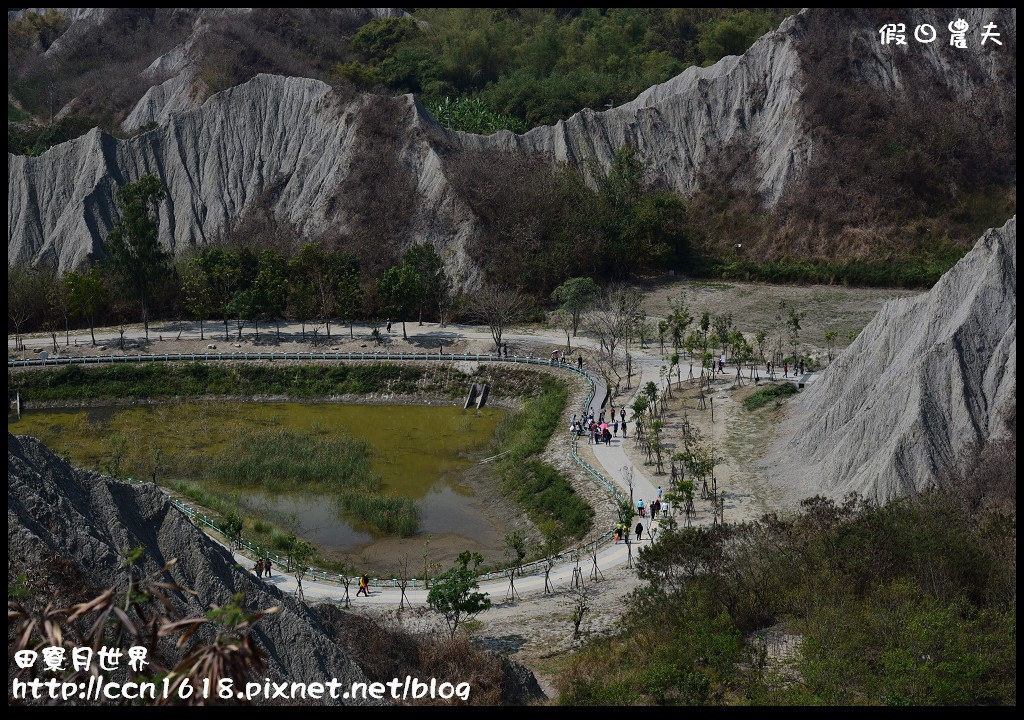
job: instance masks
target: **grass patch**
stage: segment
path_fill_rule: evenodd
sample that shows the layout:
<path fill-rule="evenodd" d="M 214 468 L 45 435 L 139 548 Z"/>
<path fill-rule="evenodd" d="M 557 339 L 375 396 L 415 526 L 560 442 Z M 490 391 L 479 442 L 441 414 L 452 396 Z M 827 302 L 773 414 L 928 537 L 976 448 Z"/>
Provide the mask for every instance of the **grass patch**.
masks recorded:
<path fill-rule="evenodd" d="M 434 394 L 461 398 L 473 382 L 488 383 L 496 397 L 532 396 L 540 391 L 541 382 L 539 373 L 513 368 L 485 368 L 472 375 L 440 362 L 429 365 L 372 363 L 361 364 L 281 365 L 231 362 L 223 364 L 200 362 L 190 363 L 157 363 L 88 367 L 73 365 L 51 370 L 34 370 L 9 374 L 9 387 L 20 392 L 24 401 L 82 401 L 131 398 L 163 399 L 204 396 L 286 396 L 299 399 L 362 394 Z"/>
<path fill-rule="evenodd" d="M 170 459 L 166 472 L 191 478 L 205 477 L 214 482 L 245 488 L 256 488 L 272 493 L 306 491 L 338 492 L 356 490 L 373 493 L 380 489 L 381 479 L 371 471 L 370 460 L 371 451 L 368 443 L 335 430 L 332 436 L 305 434 L 282 428 L 272 428 L 258 431 L 238 430 L 230 435 L 225 447 L 212 458 L 198 458 L 191 454 Z"/>
<path fill-rule="evenodd" d="M 529 517 L 542 532 L 553 534 L 562 542 L 583 537 L 591 527 L 594 513 L 593 508 L 575 492 L 570 482 L 555 468 L 534 457 L 543 452 L 551 435 L 561 423 L 568 396 L 566 384 L 545 376 L 540 394 L 528 402 L 523 409 L 505 418 L 496 431 L 496 453 L 508 453 L 497 463 L 505 494 L 517 500 L 526 510 Z"/>
<path fill-rule="evenodd" d="M 785 258 L 764 262 L 745 260 L 729 261 L 713 257 L 694 260 L 691 270 L 694 274 L 728 280 L 759 281 L 776 284 L 837 284 L 868 287 L 899 287 L 928 289 L 966 253 L 967 249 L 947 245 L 929 254 L 910 256 L 894 261 L 861 260 L 857 259 L 840 261 L 810 260 L 799 258 Z"/>
<path fill-rule="evenodd" d="M 795 394 L 799 391 L 793 383 L 783 383 L 776 385 L 768 386 L 752 394 L 743 401 L 744 408 L 749 411 L 755 410 L 763 406 L 776 399 L 781 399 Z"/>
<path fill-rule="evenodd" d="M 241 517 L 243 524 L 242 535 L 244 539 L 262 550 L 270 550 L 283 553 L 288 549 L 290 533 L 266 518 L 249 512 L 239 512 L 239 508 L 237 494 L 206 487 L 187 481 L 171 481 L 164 484 L 170 489 L 221 517 L 212 519 L 214 523 L 219 526 L 225 517 L 233 513 Z M 315 566 L 331 571 L 341 572 L 346 568 L 345 563 L 330 559 L 322 554 L 314 545 L 310 562 Z"/>
<path fill-rule="evenodd" d="M 231 427 L 227 437 L 212 456 L 187 452 L 162 458 L 160 474 L 176 478 L 169 487 L 222 514 L 240 510 L 236 495 L 239 491 L 258 490 L 269 493 L 319 492 L 352 519 L 378 532 L 409 537 L 418 531 L 419 511 L 412 499 L 380 495 L 381 479 L 371 468 L 371 450 L 368 443 L 337 430 L 328 436 L 325 432 L 306 434 L 283 428 L 255 430 Z M 149 456 L 135 457 L 128 452 L 121 462 L 121 469 L 125 474 L 145 477 L 152 467 Z M 258 529 L 266 536 L 269 526 Z"/>

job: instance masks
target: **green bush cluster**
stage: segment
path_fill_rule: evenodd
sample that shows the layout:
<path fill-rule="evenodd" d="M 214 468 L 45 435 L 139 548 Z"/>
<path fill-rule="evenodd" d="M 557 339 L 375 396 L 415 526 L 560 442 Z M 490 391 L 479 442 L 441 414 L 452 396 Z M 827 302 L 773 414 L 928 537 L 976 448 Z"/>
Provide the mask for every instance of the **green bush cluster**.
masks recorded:
<path fill-rule="evenodd" d="M 781 399 L 796 394 L 798 390 L 795 384 L 785 382 L 780 384 L 768 386 L 752 394 L 743 401 L 744 408 L 750 412 L 761 407 L 776 399 Z"/>
<path fill-rule="evenodd" d="M 727 54 L 740 54 L 787 13 L 783 10 L 582 8 L 554 9 L 423 8 L 415 10 L 412 18 L 380 18 L 367 23 L 354 34 L 350 47 L 353 57 L 335 68 L 337 73 L 362 87 L 382 86 L 396 92 L 415 92 L 426 105 L 435 106 L 451 96 L 478 103 L 493 118 L 503 118 L 499 126 L 513 130 L 556 122 L 584 108 L 604 109 L 607 103 L 622 104 L 650 86 L 669 79 L 691 64 L 709 65 Z M 456 129 L 481 132 L 477 117 L 468 113 L 451 124 Z"/>
<path fill-rule="evenodd" d="M 452 99 L 446 97 L 442 100 L 431 102 L 426 106 L 438 123 L 447 128 L 483 135 L 489 135 L 504 129 L 519 133 L 525 132 L 528 128 L 522 120 L 511 115 L 498 113 L 489 109 L 481 99 L 464 97 Z"/>
<path fill-rule="evenodd" d="M 653 703 L 678 704 L 1016 704 L 1015 518 L 992 511 L 974 512 L 952 493 L 930 492 L 880 506 L 851 499 L 841 505 L 818 498 L 806 501 L 798 515 L 784 519 L 774 515 L 746 525 L 686 528 L 663 532 L 657 544 L 641 549 L 638 574 L 646 584 L 634 598 L 621 635 L 595 643 L 574 659 L 563 676 L 561 702 L 570 704 Z M 789 665 L 770 659 L 763 637 L 768 629 L 800 638 Z"/>
<path fill-rule="evenodd" d="M 724 279 L 781 283 L 839 284 L 872 287 L 892 287 L 929 288 L 964 255 L 963 249 L 950 248 L 936 254 L 929 253 L 894 261 L 882 261 L 854 259 L 829 261 L 788 258 L 763 262 L 748 260 L 726 260 L 707 258 L 694 261 L 692 269 L 696 274 Z"/>
<path fill-rule="evenodd" d="M 560 426 L 569 392 L 562 382 L 546 377 L 543 382 L 541 392 L 526 404 L 523 409 L 506 417 L 496 431 L 495 453 L 505 453 L 498 463 L 498 471 L 506 494 L 514 498 L 524 506 L 531 520 L 546 534 L 553 535 L 561 542 L 582 537 L 591 527 L 594 512 L 592 507 L 576 493 L 571 484 L 557 469 L 535 458 L 545 450 L 552 433 Z"/>
<path fill-rule="evenodd" d="M 178 364 L 156 363 L 100 366 L 94 368 L 72 365 L 53 370 L 28 371 L 14 375 L 10 384 L 19 390 L 26 401 L 57 401 L 132 398 L 164 398 L 212 395 L 248 396 L 286 395 L 297 399 L 349 394 L 436 392 L 459 397 L 474 379 L 455 369 L 448 375 L 412 365 L 378 364 L 283 365 L 276 366 L 247 363 L 217 364 L 201 362 Z"/>

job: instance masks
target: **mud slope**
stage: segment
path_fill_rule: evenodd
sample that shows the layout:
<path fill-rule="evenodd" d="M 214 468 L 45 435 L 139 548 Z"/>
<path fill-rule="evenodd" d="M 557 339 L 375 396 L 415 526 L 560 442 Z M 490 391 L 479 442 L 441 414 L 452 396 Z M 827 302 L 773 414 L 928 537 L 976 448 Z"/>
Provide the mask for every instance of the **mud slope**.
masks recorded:
<path fill-rule="evenodd" d="M 954 470 L 974 461 L 970 448 L 1000 432 L 1005 414 L 1016 401 L 1016 225 L 1014 216 L 1001 228 L 987 230 L 970 253 L 945 274 L 927 294 L 890 301 L 821 377 L 794 401 L 786 425 L 785 438 L 768 452 L 767 471 L 793 500 L 818 494 L 839 498 L 851 491 L 881 501 L 939 484 Z"/>

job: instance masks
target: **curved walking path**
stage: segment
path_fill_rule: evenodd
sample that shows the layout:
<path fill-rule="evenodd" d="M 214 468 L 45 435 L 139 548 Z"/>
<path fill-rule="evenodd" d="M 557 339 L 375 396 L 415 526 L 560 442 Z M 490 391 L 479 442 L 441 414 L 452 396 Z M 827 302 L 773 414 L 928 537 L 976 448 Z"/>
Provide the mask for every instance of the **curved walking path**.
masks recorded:
<path fill-rule="evenodd" d="M 656 483 L 630 461 L 622 444 L 632 440 L 614 436 L 610 446 L 602 445 L 590 446 L 604 476 L 616 485 L 623 496 L 629 497 L 630 491 L 624 475 L 626 468 L 633 468 L 633 498 L 644 498 L 646 506 L 657 497 Z M 635 557 L 640 547 L 650 544 L 650 530 L 659 526 L 648 517 L 641 520 L 644 528 L 643 539 L 639 542 L 609 544 L 598 550 L 596 557 L 597 572 L 603 572 L 627 563 L 631 554 Z M 409 324 L 409 339 L 468 340 L 492 340 L 489 331 L 469 326 L 450 325 L 444 329 L 429 327 L 425 330 Z M 572 585 L 575 569 L 579 567 L 584 582 L 588 584 L 595 573 L 593 554 L 585 554 L 576 562 L 564 562 L 552 568 L 548 579 L 556 592 Z M 506 333 L 502 339 L 520 346 L 548 346 L 530 348 L 534 364 L 545 356 L 551 346 L 562 346 L 561 336 L 542 332 L 538 334 Z M 346 589 L 339 583 L 306 578 L 301 585 L 306 600 L 342 601 Z M 401 590 L 391 584 L 371 586 L 370 597 L 355 597 L 357 586 L 354 582 L 348 591 L 351 602 L 394 605 L 400 602 Z M 663 358 L 641 353 L 634 356 L 636 375 L 634 394 L 649 380 L 658 380 Z M 545 582 L 543 572 L 515 578 L 515 588 L 520 595 L 531 595 L 544 592 Z M 292 595 L 298 590 L 295 577 L 275 566 L 272 577 L 263 580 Z M 495 601 L 508 598 L 509 582 L 507 578 L 482 582 L 479 587 Z M 417 354 L 416 360 L 474 360 L 474 354 L 441 355 L 427 352 Z M 587 372 L 595 387 L 593 404 L 599 405 L 608 393 L 601 377 Z M 405 593 L 407 603 L 425 604 L 428 591 L 422 588 L 408 588 Z M 52 344 L 49 336 L 23 338 L 26 347 L 48 347 Z M 150 336 L 178 330 L 165 323 L 151 326 Z M 238 552 L 233 552 L 235 559 L 242 567 L 251 568 L 256 561 Z M 96 336 L 98 342 L 117 341 L 118 333 L 99 331 Z M 597 343 L 589 337 L 574 338 L 575 346 L 593 348 Z M 184 339 L 199 340 L 198 327 L 180 332 Z M 385 350 L 367 354 L 373 356 L 389 354 L 397 361 L 400 353 Z M 178 360 L 179 353 L 164 355 L 156 352 L 155 359 Z M 480 354 L 481 361 L 498 362 L 495 356 Z M 283 331 L 297 334 L 299 328 L 281 325 Z M 337 352 L 338 360 L 347 360 L 350 352 Z M 88 334 L 78 333 L 75 337 L 88 343 Z M 63 362 L 88 362 L 86 358 L 61 360 Z M 524 362 L 522 358 L 509 358 L 500 362 Z M 325 360 L 334 360 L 333 352 L 325 352 Z M 240 355 L 244 353 L 217 352 L 223 356 Z M 103 361 L 110 362 L 112 357 L 102 357 Z M 207 342 L 224 342 L 207 338 Z M 235 357 L 240 360 L 257 358 Z M 195 353 L 198 360 L 203 354 Z"/>

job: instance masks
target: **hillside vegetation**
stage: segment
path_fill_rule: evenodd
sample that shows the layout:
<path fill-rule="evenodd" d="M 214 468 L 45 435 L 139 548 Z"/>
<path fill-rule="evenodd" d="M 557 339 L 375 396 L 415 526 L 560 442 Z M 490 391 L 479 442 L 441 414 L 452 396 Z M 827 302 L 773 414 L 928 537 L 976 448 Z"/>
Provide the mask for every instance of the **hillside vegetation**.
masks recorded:
<path fill-rule="evenodd" d="M 639 574 L 648 584 L 634 596 L 621 636 L 593 643 L 573 661 L 562 679 L 562 704 L 789 704 L 838 705 L 1012 704 L 1016 703 L 1015 518 L 995 512 L 972 514 L 956 498 L 932 493 L 880 507 L 853 501 L 838 505 L 818 499 L 806 501 L 799 516 L 789 519 L 769 516 L 751 525 L 687 528 L 663 534 L 658 543 L 641 550 Z"/>
<path fill-rule="evenodd" d="M 606 9 L 424 8 L 402 17 L 375 18 L 355 9 L 334 10 L 262 8 L 246 13 L 202 13 L 164 8 L 110 10 L 107 19 L 65 36 L 71 21 L 56 9 L 9 22 L 8 83 L 11 95 L 44 124 L 30 131 L 9 128 L 9 152 L 36 154 L 98 125 L 113 132 L 146 89 L 168 78 L 164 73 L 142 73 L 157 58 L 186 40 L 193 31 L 193 21 L 201 16 L 208 25 L 193 53 L 198 57 L 199 75 L 208 94 L 238 85 L 261 73 L 318 78 L 331 82 L 350 82 L 361 89 L 390 93 L 415 93 L 449 128 L 486 133 L 505 128 L 521 132 L 535 125 L 553 123 L 587 107 L 598 109 L 628 101 L 648 87 L 672 77 L 691 64 L 711 64 L 727 54 L 739 54 L 791 11 L 779 9 Z M 47 131 L 59 111 L 71 102 L 68 120 Z M 59 39 L 60 53 L 45 53 Z"/>

